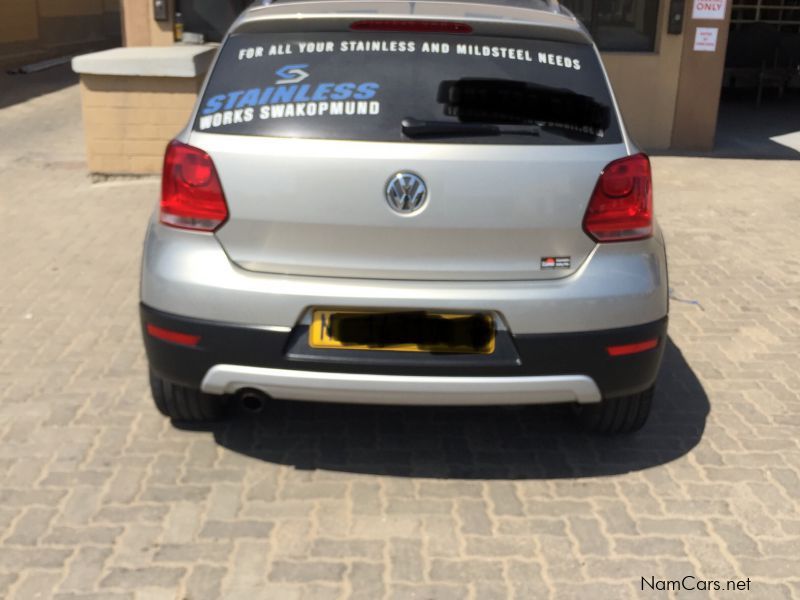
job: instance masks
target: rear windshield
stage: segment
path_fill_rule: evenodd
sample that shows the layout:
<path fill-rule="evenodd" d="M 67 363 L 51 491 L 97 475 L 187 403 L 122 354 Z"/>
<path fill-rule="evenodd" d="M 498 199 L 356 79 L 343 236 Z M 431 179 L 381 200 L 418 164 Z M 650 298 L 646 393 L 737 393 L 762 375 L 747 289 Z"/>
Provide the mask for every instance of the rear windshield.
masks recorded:
<path fill-rule="evenodd" d="M 445 142 L 501 144 L 597 144 L 622 142 L 604 75 L 592 46 L 528 39 L 432 34 L 327 32 L 315 33 L 236 34 L 223 47 L 201 103 L 194 129 L 202 132 L 275 137 L 382 141 Z"/>

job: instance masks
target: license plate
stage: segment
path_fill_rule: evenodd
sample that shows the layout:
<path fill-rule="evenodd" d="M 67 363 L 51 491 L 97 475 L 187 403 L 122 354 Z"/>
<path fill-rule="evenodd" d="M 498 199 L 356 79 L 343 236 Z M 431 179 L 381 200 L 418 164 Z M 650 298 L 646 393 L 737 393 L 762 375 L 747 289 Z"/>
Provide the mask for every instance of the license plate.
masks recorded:
<path fill-rule="evenodd" d="M 414 352 L 492 354 L 495 348 L 495 325 L 493 315 L 484 313 L 465 314 L 418 311 L 407 311 L 313 310 L 308 344 L 314 348 Z"/>

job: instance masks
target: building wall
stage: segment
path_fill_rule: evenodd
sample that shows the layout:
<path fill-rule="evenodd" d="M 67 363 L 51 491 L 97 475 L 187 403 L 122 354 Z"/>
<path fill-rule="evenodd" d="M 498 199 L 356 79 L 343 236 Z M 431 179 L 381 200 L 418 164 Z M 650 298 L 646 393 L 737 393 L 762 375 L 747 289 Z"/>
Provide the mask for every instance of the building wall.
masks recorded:
<path fill-rule="evenodd" d="M 29 42 L 38 39 L 38 16 L 35 1 L 23 2 L 0 2 L 0 45 Z"/>
<path fill-rule="evenodd" d="M 669 1 L 661 0 L 655 53 L 635 53 L 613 52 L 604 53 L 603 58 L 627 127 L 634 140 L 645 149 L 665 149 L 671 146 L 673 132 L 684 36 L 667 34 Z"/>
<path fill-rule="evenodd" d="M 22 64 L 55 56 L 103 47 L 118 43 L 121 33 L 119 0 L 0 0 L 0 65 L 7 66 Z"/>

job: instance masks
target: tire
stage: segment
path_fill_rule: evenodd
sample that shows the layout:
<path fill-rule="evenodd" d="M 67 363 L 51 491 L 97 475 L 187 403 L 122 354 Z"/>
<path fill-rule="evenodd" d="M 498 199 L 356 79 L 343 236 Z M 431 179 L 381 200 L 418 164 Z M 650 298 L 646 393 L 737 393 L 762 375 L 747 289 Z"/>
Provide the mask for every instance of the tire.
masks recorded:
<path fill-rule="evenodd" d="M 223 397 L 204 393 L 198 390 L 171 383 L 155 375 L 151 369 L 150 374 L 150 383 L 152 395 L 156 406 L 163 415 L 177 421 L 194 422 L 211 422 L 221 420 L 224 415 L 224 406 Z"/>
<path fill-rule="evenodd" d="M 574 412 L 580 426 L 584 431 L 611 435 L 632 433 L 642 428 L 646 422 L 650 414 L 655 387 L 653 386 L 642 392 L 633 395 L 616 398 L 605 399 L 596 404 L 577 405 Z"/>

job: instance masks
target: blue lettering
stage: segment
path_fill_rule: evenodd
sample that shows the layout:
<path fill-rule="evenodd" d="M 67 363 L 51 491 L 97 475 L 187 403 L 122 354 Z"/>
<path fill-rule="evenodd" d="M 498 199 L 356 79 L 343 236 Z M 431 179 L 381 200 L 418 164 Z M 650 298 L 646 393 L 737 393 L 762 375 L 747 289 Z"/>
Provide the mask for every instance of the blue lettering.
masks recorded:
<path fill-rule="evenodd" d="M 225 105 L 225 110 L 229 110 L 234 108 L 239 98 L 244 92 L 244 90 L 237 90 L 239 91 L 229 92 L 228 95 L 228 101 Z"/>
<path fill-rule="evenodd" d="M 264 105 L 268 103 L 272 94 L 274 90 L 274 87 L 270 86 L 265 88 L 261 96 L 259 101 L 259 105 Z"/>
<path fill-rule="evenodd" d="M 318 85 L 312 97 L 312 101 L 322 101 L 327 99 L 329 95 L 330 91 L 335 85 L 332 83 L 323 83 Z"/>
<path fill-rule="evenodd" d="M 247 91 L 242 97 L 237 104 L 237 108 L 253 107 L 257 105 L 261 94 L 260 88 L 254 88 Z"/>
<path fill-rule="evenodd" d="M 367 100 L 373 98 L 380 86 L 377 82 L 370 82 L 368 83 L 363 83 L 358 86 L 357 91 L 354 95 L 354 99 L 359 100 Z"/>
<path fill-rule="evenodd" d="M 376 82 L 370 82 L 358 84 L 351 82 L 337 83 L 321 83 L 312 89 L 310 84 L 270 86 L 263 89 L 259 88 L 233 91 L 226 94 L 218 94 L 207 99 L 201 114 L 206 115 L 223 110 L 239 109 L 277 103 L 356 99 L 357 100 L 368 100 L 374 98 L 380 88 L 380 84 Z"/>
<path fill-rule="evenodd" d="M 350 98 L 356 86 L 355 83 L 342 83 L 335 86 L 334 93 L 329 97 L 333 100 L 345 100 Z"/>
<path fill-rule="evenodd" d="M 275 90 L 270 101 L 271 104 L 282 103 L 287 102 L 291 102 L 297 88 L 296 84 L 289 86 L 278 86 Z"/>
<path fill-rule="evenodd" d="M 210 114 L 215 112 L 221 110 L 224 101 L 227 96 L 223 94 L 219 94 L 209 98 L 203 111 L 204 115 Z"/>
<path fill-rule="evenodd" d="M 294 98 L 294 102 L 305 102 L 310 100 L 311 98 L 307 95 L 311 85 L 306 84 L 302 84 L 299 88 Z"/>

